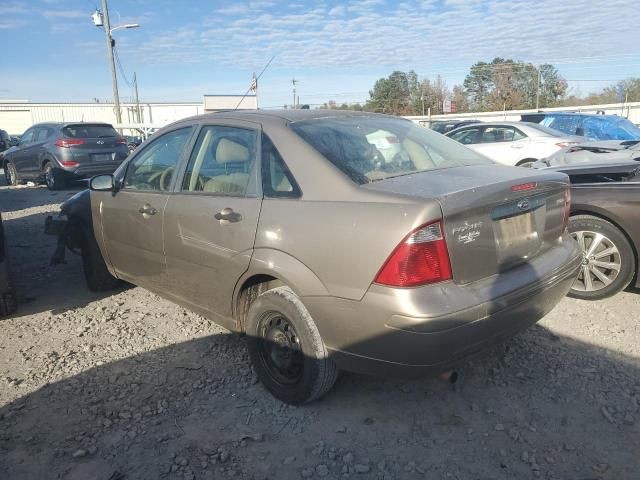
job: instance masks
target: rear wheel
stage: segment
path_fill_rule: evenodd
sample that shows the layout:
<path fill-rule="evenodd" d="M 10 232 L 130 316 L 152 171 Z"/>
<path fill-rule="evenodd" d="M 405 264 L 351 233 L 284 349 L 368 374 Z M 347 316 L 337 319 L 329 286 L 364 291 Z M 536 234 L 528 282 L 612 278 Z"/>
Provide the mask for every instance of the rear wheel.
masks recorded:
<path fill-rule="evenodd" d="M 571 289 L 569 295 L 576 298 L 591 300 L 602 299 L 613 295 L 627 287 L 633 278 L 635 270 L 635 258 L 632 247 L 623 232 L 613 224 L 601 218 L 588 215 L 579 215 L 570 218 L 569 231 L 579 244 L 583 255 L 582 265 L 578 276 Z"/>
<path fill-rule="evenodd" d="M 86 226 L 83 230 L 81 250 L 83 269 L 86 282 L 89 289 L 96 292 L 112 290 L 120 287 L 123 283 L 118 279 L 112 276 L 108 270 L 98 245 L 92 231 Z"/>
<path fill-rule="evenodd" d="M 55 168 L 51 162 L 47 162 L 44 167 L 44 179 L 47 186 L 50 190 L 58 190 L 65 187 L 66 182 L 61 171 L 57 168 Z"/>
<path fill-rule="evenodd" d="M 264 385 L 275 397 L 284 402 L 292 404 L 302 404 L 315 400 L 330 390 L 336 381 L 338 374 L 337 366 L 330 358 L 316 326 L 305 306 L 289 287 L 279 287 L 263 293 L 253 302 L 248 312 L 246 329 L 250 359 L 258 377 Z"/>
<path fill-rule="evenodd" d="M 17 185 L 19 182 L 17 171 L 15 167 L 11 161 L 6 162 L 4 169 L 5 178 L 8 185 L 13 186 Z"/>

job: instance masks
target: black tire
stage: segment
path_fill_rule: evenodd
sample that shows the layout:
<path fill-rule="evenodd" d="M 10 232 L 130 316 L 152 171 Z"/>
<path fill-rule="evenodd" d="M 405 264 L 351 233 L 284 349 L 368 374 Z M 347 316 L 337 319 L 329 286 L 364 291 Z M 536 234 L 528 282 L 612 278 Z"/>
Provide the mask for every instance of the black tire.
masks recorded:
<path fill-rule="evenodd" d="M 289 287 L 277 287 L 263 293 L 252 303 L 247 315 L 246 330 L 250 358 L 256 374 L 266 388 L 277 398 L 286 403 L 297 405 L 310 402 L 320 397 L 331 389 L 338 377 L 338 369 L 331 359 L 314 322 L 303 303 Z M 284 331 L 277 331 L 280 319 L 285 322 Z M 285 343 L 292 338 L 294 343 Z M 277 365 L 288 362 L 288 366 Z M 271 333 L 275 328 L 276 336 Z"/>
<path fill-rule="evenodd" d="M 118 288 L 124 285 L 122 281 L 112 276 L 105 263 L 101 252 L 92 231 L 88 227 L 84 227 L 82 237 L 81 252 L 84 275 L 87 286 L 91 291 L 97 292 L 113 290 Z"/>
<path fill-rule="evenodd" d="M 572 297 L 587 300 L 598 300 L 614 295 L 627 287 L 633 279 L 635 272 L 636 258 L 631 245 L 624 233 L 617 227 L 611 223 L 601 218 L 589 215 L 578 215 L 570 218 L 569 225 L 569 232 L 576 238 L 584 238 L 578 243 L 584 244 L 588 252 L 595 241 L 595 234 L 603 235 L 597 247 L 589 258 L 583 253 L 583 267 L 569 294 Z M 587 291 L 585 277 L 588 273 L 593 289 Z M 594 261 L 597 262 L 599 275 L 589 273 L 589 269 L 594 270 Z M 604 263 L 612 266 L 619 266 L 619 268 L 603 268 L 599 266 Z M 612 253 L 603 257 L 595 258 L 601 254 L 605 253 L 610 250 Z M 601 280 L 601 276 L 607 277 L 607 284 Z"/>
<path fill-rule="evenodd" d="M 11 161 L 7 161 L 4 167 L 5 178 L 8 186 L 14 186 L 19 184 L 19 178 L 15 167 Z"/>
<path fill-rule="evenodd" d="M 44 164 L 43 174 L 44 180 L 49 190 L 59 190 L 65 187 L 67 182 L 63 172 L 59 169 L 55 167 L 52 163 L 48 161 Z"/>
<path fill-rule="evenodd" d="M 14 290 L 10 287 L 8 290 L 0 294 L 0 317 L 6 316 L 14 313 L 17 309 L 17 302 Z"/>

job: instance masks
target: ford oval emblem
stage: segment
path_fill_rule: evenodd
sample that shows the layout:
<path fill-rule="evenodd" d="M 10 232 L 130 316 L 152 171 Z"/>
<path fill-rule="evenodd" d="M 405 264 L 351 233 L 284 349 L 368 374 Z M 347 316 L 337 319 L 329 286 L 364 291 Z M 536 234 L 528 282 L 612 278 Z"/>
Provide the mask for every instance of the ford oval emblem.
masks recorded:
<path fill-rule="evenodd" d="M 520 200 L 517 204 L 517 208 L 520 210 L 525 210 L 529 208 L 529 201 L 526 199 L 522 199 L 524 200 Z"/>

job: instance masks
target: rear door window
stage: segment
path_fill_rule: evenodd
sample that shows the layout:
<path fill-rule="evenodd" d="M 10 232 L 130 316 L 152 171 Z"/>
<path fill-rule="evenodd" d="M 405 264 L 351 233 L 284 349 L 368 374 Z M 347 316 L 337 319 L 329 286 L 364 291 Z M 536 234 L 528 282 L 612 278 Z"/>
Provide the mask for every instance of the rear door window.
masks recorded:
<path fill-rule="evenodd" d="M 465 145 L 480 143 L 479 142 L 481 127 L 474 127 L 458 131 L 449 137 Z"/>
<path fill-rule="evenodd" d="M 70 138 L 105 138 L 118 136 L 118 134 L 114 128 L 110 125 L 101 125 L 80 124 L 76 125 L 70 125 L 63 128 L 63 135 Z"/>
<path fill-rule="evenodd" d="M 515 141 L 527 137 L 514 127 L 508 127 L 486 127 L 482 134 L 481 143 L 495 143 Z"/>
<path fill-rule="evenodd" d="M 46 140 L 49 136 L 51 131 L 52 130 L 46 127 L 41 127 L 36 129 L 35 138 L 34 137 L 34 142 L 42 142 Z"/>
<path fill-rule="evenodd" d="M 213 194 L 242 196 L 246 195 L 253 169 L 255 164 L 257 143 L 257 132 L 249 129 L 227 126 L 206 126 L 201 129 L 186 170 L 182 185 L 182 191 L 191 192 L 201 192 Z"/>

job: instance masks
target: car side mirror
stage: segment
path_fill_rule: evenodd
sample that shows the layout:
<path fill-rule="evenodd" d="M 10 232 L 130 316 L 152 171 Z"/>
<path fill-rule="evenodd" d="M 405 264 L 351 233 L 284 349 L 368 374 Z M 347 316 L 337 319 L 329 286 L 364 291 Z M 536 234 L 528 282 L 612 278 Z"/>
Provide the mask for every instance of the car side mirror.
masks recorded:
<path fill-rule="evenodd" d="M 90 183 L 90 189 L 94 191 L 114 191 L 114 180 L 113 175 L 99 175 L 91 178 Z"/>

